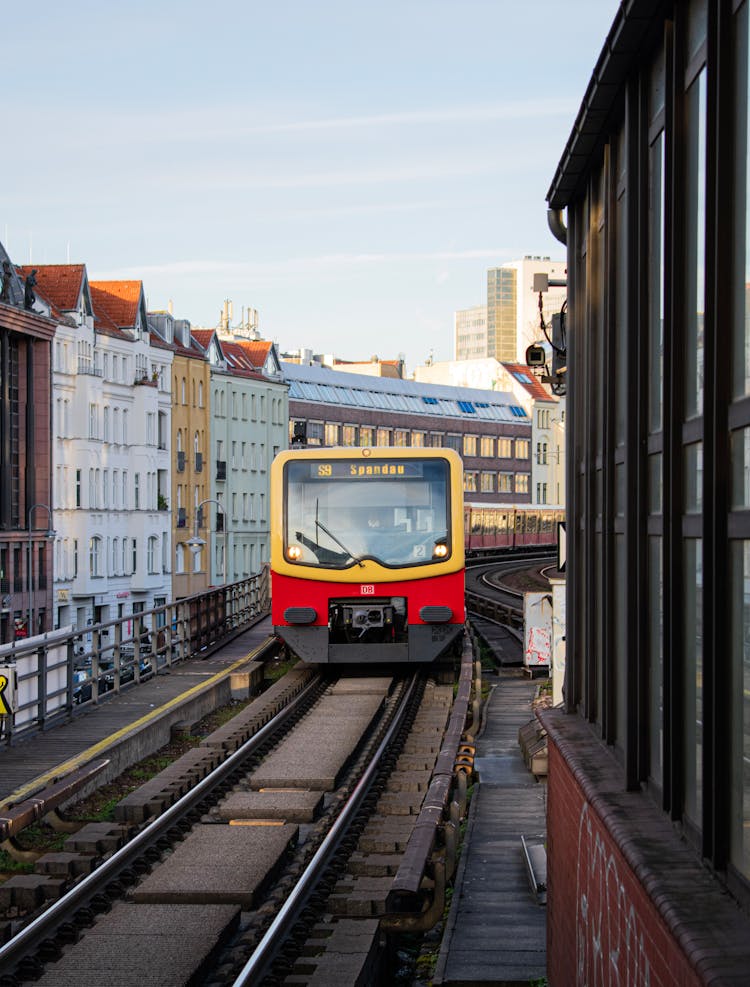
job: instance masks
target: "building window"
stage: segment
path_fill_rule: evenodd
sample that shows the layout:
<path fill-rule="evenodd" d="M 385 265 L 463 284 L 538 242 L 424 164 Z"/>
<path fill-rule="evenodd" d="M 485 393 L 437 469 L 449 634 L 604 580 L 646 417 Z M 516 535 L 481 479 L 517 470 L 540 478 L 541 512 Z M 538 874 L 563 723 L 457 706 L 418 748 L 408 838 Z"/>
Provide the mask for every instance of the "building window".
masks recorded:
<path fill-rule="evenodd" d="M 464 470 L 464 491 L 471 493 L 478 491 L 478 473 L 475 471 Z"/>
<path fill-rule="evenodd" d="M 547 465 L 548 446 L 546 442 L 537 442 L 537 464 L 542 465 Z"/>
<path fill-rule="evenodd" d="M 379 447 L 387 447 L 391 445 L 391 429 L 383 427 L 378 427 L 376 434 L 376 445 Z"/>
<path fill-rule="evenodd" d="M 406 429 L 396 428 L 393 432 L 393 444 L 397 447 L 408 447 L 409 431 Z"/>
<path fill-rule="evenodd" d="M 528 459 L 529 455 L 529 441 L 525 439 L 515 439 L 515 458 L 520 459 Z"/>
<path fill-rule="evenodd" d="M 361 447 L 372 447 L 374 444 L 374 430 L 371 426 L 361 425 L 359 429 L 359 441 Z"/>
<path fill-rule="evenodd" d="M 357 445 L 357 426 L 353 425 L 342 425 L 342 445 L 348 447 L 352 447 Z"/>
<path fill-rule="evenodd" d="M 480 455 L 485 458 L 490 458 L 494 457 L 494 438 L 491 436 L 482 436 L 480 442 Z"/>
<path fill-rule="evenodd" d="M 476 435 L 464 435 L 463 440 L 463 454 L 466 456 L 476 456 L 477 452 L 478 440 Z"/>
<path fill-rule="evenodd" d="M 330 447 L 339 446 L 339 427 L 338 423 L 327 423 L 325 425 L 325 445 Z"/>
<path fill-rule="evenodd" d="M 480 477 L 481 493 L 490 493 L 494 492 L 495 484 L 495 474 L 488 472 L 482 472 Z"/>
<path fill-rule="evenodd" d="M 512 493 L 513 474 L 505 473 L 498 473 L 497 480 L 497 493 Z"/>
<path fill-rule="evenodd" d="M 515 492 L 521 494 L 528 494 L 529 490 L 529 474 L 521 473 L 517 473 L 515 476 Z"/>
<path fill-rule="evenodd" d="M 156 536 L 149 536 L 147 543 L 147 568 L 149 574 L 155 574 L 157 571 L 158 545 L 158 540 Z"/>
<path fill-rule="evenodd" d="M 101 577 L 101 555 L 102 539 L 97 536 L 90 539 L 90 555 L 89 559 L 90 565 L 90 577 Z"/>
<path fill-rule="evenodd" d="M 497 438 L 497 458 L 510 458 L 512 454 L 512 440 L 508 438 Z"/>

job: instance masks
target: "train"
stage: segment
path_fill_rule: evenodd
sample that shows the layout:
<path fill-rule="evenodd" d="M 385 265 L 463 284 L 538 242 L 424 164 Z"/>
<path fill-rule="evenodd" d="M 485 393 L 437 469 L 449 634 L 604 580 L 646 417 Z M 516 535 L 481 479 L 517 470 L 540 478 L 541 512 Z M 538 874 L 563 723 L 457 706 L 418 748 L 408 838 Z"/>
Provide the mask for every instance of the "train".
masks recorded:
<path fill-rule="evenodd" d="M 465 619 L 464 586 L 465 563 L 462 459 L 455 451 L 443 448 L 339 448 L 291 449 L 277 454 L 271 466 L 271 557 L 272 619 L 275 633 L 300 659 L 317 664 L 421 664 L 448 661 L 460 651 Z"/>
<path fill-rule="evenodd" d="M 464 534 L 466 554 L 469 558 L 493 553 L 499 550 L 518 551 L 547 547 L 551 549 L 558 545 L 559 524 L 565 521 L 565 509 L 557 506 L 484 504 L 479 503 L 473 504 L 467 503 L 464 507 Z"/>

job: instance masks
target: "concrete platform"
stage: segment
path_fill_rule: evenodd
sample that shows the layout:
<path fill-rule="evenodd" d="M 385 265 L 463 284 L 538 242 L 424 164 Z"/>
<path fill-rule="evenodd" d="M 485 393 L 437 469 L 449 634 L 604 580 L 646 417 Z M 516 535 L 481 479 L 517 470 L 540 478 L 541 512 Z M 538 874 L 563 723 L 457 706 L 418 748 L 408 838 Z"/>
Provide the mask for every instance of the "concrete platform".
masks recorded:
<path fill-rule="evenodd" d="M 153 874 L 145 878 L 132 892 L 132 898 L 136 903 L 185 904 L 236 904 L 246 909 L 255 908 L 263 889 L 275 873 L 288 848 L 297 840 L 298 826 L 289 824 L 265 826 L 261 825 L 232 826 L 217 824 L 197 826 Z"/>
<path fill-rule="evenodd" d="M 348 760 L 382 705 L 382 695 L 362 694 L 348 696 L 345 702 L 339 697 L 326 694 L 300 723 L 293 734 L 283 741 L 250 778 L 250 784 L 254 789 L 294 787 L 323 791 L 333 791 Z"/>
<path fill-rule="evenodd" d="M 172 727 L 179 723 L 194 723 L 218 706 L 230 701 L 230 675 L 247 664 L 271 641 L 272 629 L 270 617 L 266 617 L 206 658 L 188 660 L 161 671 L 145 683 L 131 686 L 118 695 L 110 694 L 97 706 L 84 706 L 72 721 L 20 740 L 17 745 L 0 747 L 0 807 L 16 803 L 96 758 L 108 757 L 111 763 L 89 784 L 92 791 L 116 777 L 126 768 L 169 742 Z M 84 789 L 76 797 L 84 797 L 89 789 Z"/>
<path fill-rule="evenodd" d="M 239 907 L 227 905 L 139 905 L 122 903 L 114 906 L 111 912 L 101 917 L 82 941 L 67 948 L 62 958 L 48 967 L 46 972 L 36 983 L 44 987 L 137 987 L 179 987 L 200 982 L 202 973 L 216 951 L 237 926 L 240 913 Z"/>
<path fill-rule="evenodd" d="M 526 770 L 517 740 L 518 728 L 529 720 L 536 686 L 519 671 L 504 670 L 492 680 L 495 687 L 489 700 L 485 724 L 478 738 L 476 763 L 479 779 L 472 801 L 464 846 L 457 873 L 454 893 L 433 981 L 435 987 L 521 986 L 546 975 L 546 910 L 531 893 L 520 838 L 546 834 L 546 786 Z"/>

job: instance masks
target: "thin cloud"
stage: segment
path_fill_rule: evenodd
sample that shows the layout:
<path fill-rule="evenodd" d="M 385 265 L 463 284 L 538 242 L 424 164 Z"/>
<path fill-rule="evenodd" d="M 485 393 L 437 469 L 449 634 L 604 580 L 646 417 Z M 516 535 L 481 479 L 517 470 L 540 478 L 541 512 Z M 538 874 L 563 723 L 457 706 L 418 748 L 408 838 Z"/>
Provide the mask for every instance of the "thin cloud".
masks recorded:
<path fill-rule="evenodd" d="M 428 261 L 452 261 L 496 259 L 513 256 L 513 249 L 508 247 L 493 247 L 462 250 L 413 252 L 337 254 L 291 258 L 265 262 L 243 261 L 200 260 L 196 259 L 115 269 L 96 273 L 94 280 L 110 279 L 147 278 L 161 276 L 188 276 L 219 273 L 228 278 L 296 273 L 325 269 L 338 269 L 389 264 L 416 263 Z"/>

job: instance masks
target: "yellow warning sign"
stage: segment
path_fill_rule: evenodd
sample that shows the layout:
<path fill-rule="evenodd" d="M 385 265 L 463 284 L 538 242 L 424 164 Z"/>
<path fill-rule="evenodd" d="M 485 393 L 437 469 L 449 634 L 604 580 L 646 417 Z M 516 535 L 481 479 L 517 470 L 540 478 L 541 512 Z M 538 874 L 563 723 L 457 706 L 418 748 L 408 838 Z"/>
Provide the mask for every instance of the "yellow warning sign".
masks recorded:
<path fill-rule="evenodd" d="M 10 695 L 6 698 L 6 690 L 10 684 L 8 676 L 0 672 L 0 716 L 7 716 L 12 715 L 12 699 Z"/>

